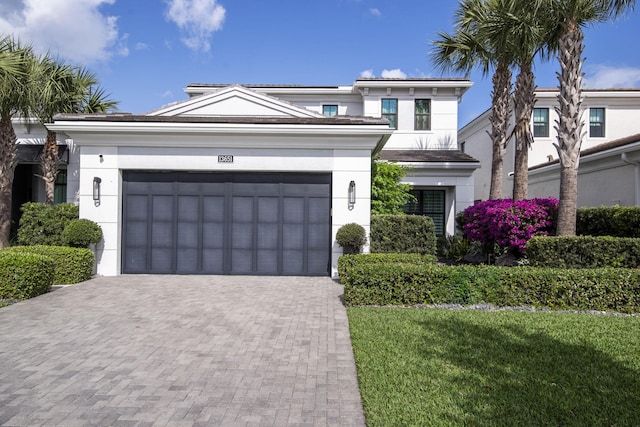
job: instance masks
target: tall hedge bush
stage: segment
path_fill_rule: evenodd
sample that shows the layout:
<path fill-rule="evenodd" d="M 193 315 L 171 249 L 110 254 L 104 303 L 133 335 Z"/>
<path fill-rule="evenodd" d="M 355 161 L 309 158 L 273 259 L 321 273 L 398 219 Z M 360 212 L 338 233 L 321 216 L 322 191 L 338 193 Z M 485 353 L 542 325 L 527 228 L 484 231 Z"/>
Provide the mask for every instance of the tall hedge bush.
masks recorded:
<path fill-rule="evenodd" d="M 75 248 L 63 246 L 53 246 L 37 245 L 35 246 L 18 246 L 6 248 L 1 252 L 12 252 L 27 253 L 45 256 L 53 260 L 52 272 L 54 277 L 53 285 L 66 284 L 73 284 L 88 280 L 91 278 L 95 261 L 95 257 L 91 250 L 84 248 Z"/>
<path fill-rule="evenodd" d="M 14 299 L 21 300 L 31 298 L 47 292 L 50 290 L 54 280 L 54 261 L 49 257 L 37 254 L 17 251 L 12 251 L 2 250 L 0 253 L 0 299 Z"/>
<path fill-rule="evenodd" d="M 69 222 L 79 217 L 79 207 L 69 203 L 50 205 L 42 203 L 29 202 L 22 205 L 21 209 L 23 213 L 20 220 L 17 239 L 19 245 L 63 245 L 62 234 Z"/>
<path fill-rule="evenodd" d="M 640 238 L 625 238 L 606 236 L 539 236 L 531 239 L 528 244 L 526 253 L 529 263 L 533 266 L 563 268 L 597 268 L 612 267 L 635 268 L 640 267 Z"/>
<path fill-rule="evenodd" d="M 579 235 L 604 236 L 629 237 L 640 237 L 640 207 L 610 206 L 603 206 L 601 207 L 582 207 L 577 210 L 576 227 L 576 233 Z"/>
<path fill-rule="evenodd" d="M 436 243 L 435 226 L 433 221 L 429 216 L 409 215 L 373 215 L 371 219 L 370 242 L 370 251 L 373 253 L 415 253 L 436 255 Z"/>

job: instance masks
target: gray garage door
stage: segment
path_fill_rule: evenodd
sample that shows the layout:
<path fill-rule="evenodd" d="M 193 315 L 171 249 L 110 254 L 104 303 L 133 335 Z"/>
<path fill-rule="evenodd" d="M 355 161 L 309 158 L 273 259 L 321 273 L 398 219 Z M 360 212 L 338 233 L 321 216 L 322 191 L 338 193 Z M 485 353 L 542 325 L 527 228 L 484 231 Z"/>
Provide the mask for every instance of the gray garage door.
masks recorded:
<path fill-rule="evenodd" d="M 125 171 L 123 179 L 123 273 L 184 274 L 315 275 L 328 275 L 330 266 L 330 246 L 331 178 L 329 174 L 290 174 L 152 172 Z"/>

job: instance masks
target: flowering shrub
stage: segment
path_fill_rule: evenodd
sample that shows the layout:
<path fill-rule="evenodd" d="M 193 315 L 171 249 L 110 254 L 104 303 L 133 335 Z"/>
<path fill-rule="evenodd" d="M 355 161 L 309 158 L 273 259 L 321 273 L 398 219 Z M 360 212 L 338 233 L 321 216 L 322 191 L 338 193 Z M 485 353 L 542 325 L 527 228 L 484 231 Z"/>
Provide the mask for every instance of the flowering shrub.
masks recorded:
<path fill-rule="evenodd" d="M 539 198 L 513 202 L 511 199 L 489 200 L 468 207 L 463 213 L 463 234 L 469 241 L 478 241 L 485 245 L 497 244 L 517 256 L 524 255 L 527 242 L 532 236 L 547 235 L 555 231 L 558 206 L 558 200 L 553 198 Z"/>

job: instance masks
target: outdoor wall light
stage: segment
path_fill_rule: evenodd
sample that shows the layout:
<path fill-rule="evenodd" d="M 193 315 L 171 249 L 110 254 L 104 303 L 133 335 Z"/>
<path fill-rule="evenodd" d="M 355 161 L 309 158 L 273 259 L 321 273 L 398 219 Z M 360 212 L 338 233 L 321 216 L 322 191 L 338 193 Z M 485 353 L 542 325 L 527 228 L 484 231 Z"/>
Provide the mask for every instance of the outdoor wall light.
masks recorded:
<path fill-rule="evenodd" d="M 351 180 L 349 184 L 348 191 L 348 206 L 349 210 L 353 210 L 356 200 L 356 186 L 355 181 Z"/>
<path fill-rule="evenodd" d="M 93 199 L 95 206 L 99 206 L 100 204 L 100 185 L 102 180 L 98 177 L 94 177 L 93 180 Z"/>

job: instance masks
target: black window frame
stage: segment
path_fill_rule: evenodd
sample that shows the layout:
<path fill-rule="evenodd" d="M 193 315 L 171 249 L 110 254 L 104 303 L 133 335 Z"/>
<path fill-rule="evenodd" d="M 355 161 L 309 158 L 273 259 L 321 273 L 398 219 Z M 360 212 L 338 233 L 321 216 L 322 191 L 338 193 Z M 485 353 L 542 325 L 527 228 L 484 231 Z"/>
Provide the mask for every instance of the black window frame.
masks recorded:
<path fill-rule="evenodd" d="M 605 138 L 606 113 L 605 108 L 601 107 L 593 107 L 589 109 L 589 137 L 598 138 Z M 601 111 L 602 114 L 601 117 L 597 117 L 597 119 L 602 119 L 594 122 L 592 114 L 595 111 Z"/>
<path fill-rule="evenodd" d="M 549 137 L 549 108 L 534 108 L 532 115 L 533 129 L 533 137 L 545 138 Z M 544 121 L 537 121 L 536 112 L 545 112 Z"/>
<path fill-rule="evenodd" d="M 65 203 L 67 202 L 67 170 L 65 169 L 58 170 L 54 184 L 54 204 Z"/>
<path fill-rule="evenodd" d="M 398 98 L 381 98 L 381 117 L 389 120 L 389 124 L 390 128 L 394 129 L 398 129 Z M 389 112 L 385 113 L 385 102 L 393 102 L 395 106 L 395 112 Z"/>
<path fill-rule="evenodd" d="M 431 130 L 431 99 L 425 98 L 419 99 L 414 99 L 414 130 Z M 423 112 L 419 113 L 418 110 L 418 104 L 425 101 L 427 106 L 426 113 Z"/>
<path fill-rule="evenodd" d="M 325 116 L 329 117 L 333 117 L 338 115 L 338 105 L 336 104 L 323 104 L 322 107 L 322 114 Z M 329 107 L 333 110 L 335 110 L 335 114 L 327 114 L 327 111 L 324 109 L 328 108 Z"/>
<path fill-rule="evenodd" d="M 408 203 L 402 208 L 406 214 L 428 216 L 432 218 L 436 227 L 436 235 L 441 236 L 446 234 L 446 190 L 444 189 L 414 188 L 409 192 L 417 199 Z M 428 193 L 437 193 L 441 195 L 441 209 L 437 210 L 433 210 L 425 209 L 425 195 Z M 437 222 L 440 218 L 441 222 Z"/>

